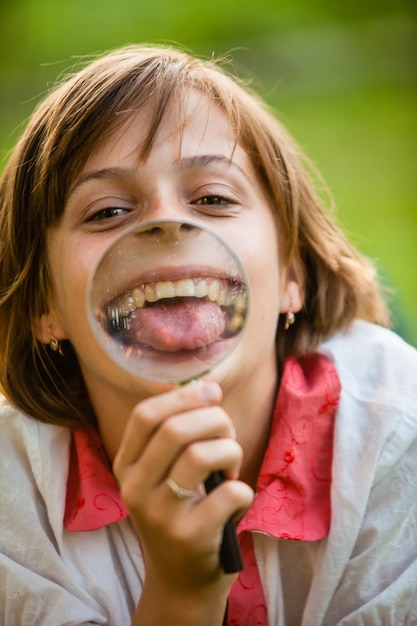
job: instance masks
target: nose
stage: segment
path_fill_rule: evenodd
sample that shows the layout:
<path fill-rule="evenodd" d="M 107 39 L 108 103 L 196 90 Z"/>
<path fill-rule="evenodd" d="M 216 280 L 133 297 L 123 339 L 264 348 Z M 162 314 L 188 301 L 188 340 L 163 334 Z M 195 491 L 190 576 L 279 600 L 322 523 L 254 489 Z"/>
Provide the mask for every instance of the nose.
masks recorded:
<path fill-rule="evenodd" d="M 185 236 L 200 228 L 198 224 L 179 219 L 156 219 L 144 224 L 140 225 L 139 230 L 151 238 L 154 238 L 162 242 L 168 242 L 181 240 Z"/>

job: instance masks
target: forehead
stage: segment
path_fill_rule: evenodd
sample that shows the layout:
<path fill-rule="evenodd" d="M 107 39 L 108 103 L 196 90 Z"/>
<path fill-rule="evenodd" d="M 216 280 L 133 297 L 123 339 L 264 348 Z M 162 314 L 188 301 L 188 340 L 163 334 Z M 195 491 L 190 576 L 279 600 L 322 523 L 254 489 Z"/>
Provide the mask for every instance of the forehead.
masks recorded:
<path fill-rule="evenodd" d="M 154 128 L 155 112 L 149 107 L 127 114 L 123 123 L 111 128 L 105 138 L 96 146 L 86 164 L 83 170 L 89 170 L 108 162 L 119 162 L 137 160 L 138 164 L 149 157 L 153 151 L 174 151 L 176 158 L 193 154 L 219 153 L 231 159 L 241 153 L 242 158 L 244 151 L 237 144 L 237 139 L 226 113 L 215 103 L 204 95 L 191 91 L 172 101 L 165 110 L 156 128 Z"/>

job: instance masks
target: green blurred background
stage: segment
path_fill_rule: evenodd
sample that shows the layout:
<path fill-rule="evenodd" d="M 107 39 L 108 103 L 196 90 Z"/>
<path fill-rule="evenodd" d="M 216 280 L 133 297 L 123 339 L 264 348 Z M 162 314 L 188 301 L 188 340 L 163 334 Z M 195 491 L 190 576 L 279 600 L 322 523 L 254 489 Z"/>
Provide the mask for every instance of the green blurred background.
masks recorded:
<path fill-rule="evenodd" d="M 361 251 L 375 259 L 385 284 L 392 288 L 392 304 L 398 332 L 417 346 L 417 202 L 416 103 L 417 16 L 414 2 L 403 0 L 357 1 L 336 3 L 332 0 L 213 0 L 209 3 L 186 0 L 117 0 L 75 0 L 64 2 L 53 0 L 0 0 L 0 170 L 21 130 L 20 124 L 27 118 L 47 88 L 61 72 L 71 67 L 77 57 L 136 42 L 176 43 L 202 56 L 230 54 L 243 75 L 252 77 L 254 86 L 274 108 L 323 175 L 335 197 L 338 221 Z"/>

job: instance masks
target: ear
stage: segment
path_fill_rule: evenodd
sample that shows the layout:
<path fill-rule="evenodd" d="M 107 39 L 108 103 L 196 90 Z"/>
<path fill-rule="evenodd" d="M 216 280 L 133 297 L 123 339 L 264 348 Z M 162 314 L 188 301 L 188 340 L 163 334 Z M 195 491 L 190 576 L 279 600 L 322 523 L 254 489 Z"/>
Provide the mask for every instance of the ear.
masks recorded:
<path fill-rule="evenodd" d="M 286 313 L 290 311 L 294 313 L 299 312 L 303 306 L 304 294 L 304 286 L 303 273 L 299 264 L 292 266 L 286 277 L 283 287 L 283 291 L 280 309 L 280 313 Z"/>
<path fill-rule="evenodd" d="M 52 338 L 59 340 L 66 339 L 66 334 L 61 324 L 55 311 L 51 310 L 44 314 L 34 323 L 34 334 L 38 340 L 45 344 L 49 344 Z"/>

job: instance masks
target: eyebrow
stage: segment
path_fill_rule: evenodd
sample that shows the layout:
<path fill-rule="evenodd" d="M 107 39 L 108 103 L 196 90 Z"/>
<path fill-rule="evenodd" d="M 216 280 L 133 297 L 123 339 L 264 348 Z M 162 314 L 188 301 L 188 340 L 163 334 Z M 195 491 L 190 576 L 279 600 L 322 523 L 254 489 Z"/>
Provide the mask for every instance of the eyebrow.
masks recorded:
<path fill-rule="evenodd" d="M 232 159 L 220 154 L 210 154 L 206 155 L 197 155 L 189 157 L 183 157 L 178 162 L 179 169 L 202 169 L 206 167 L 210 167 L 212 165 L 220 165 L 236 171 L 250 182 L 250 180 L 246 172 L 234 161 Z"/>
<path fill-rule="evenodd" d="M 235 171 L 246 179 L 251 184 L 249 177 L 240 165 L 223 155 L 217 154 L 209 154 L 207 155 L 196 155 L 188 157 L 183 157 L 175 162 L 175 166 L 180 170 L 202 169 L 213 166 L 219 165 Z M 78 178 L 69 190 L 68 198 L 72 195 L 82 186 L 92 180 L 124 180 L 131 183 L 135 178 L 134 170 L 130 168 L 116 166 L 116 167 L 103 168 L 99 170 L 88 172 Z"/>

